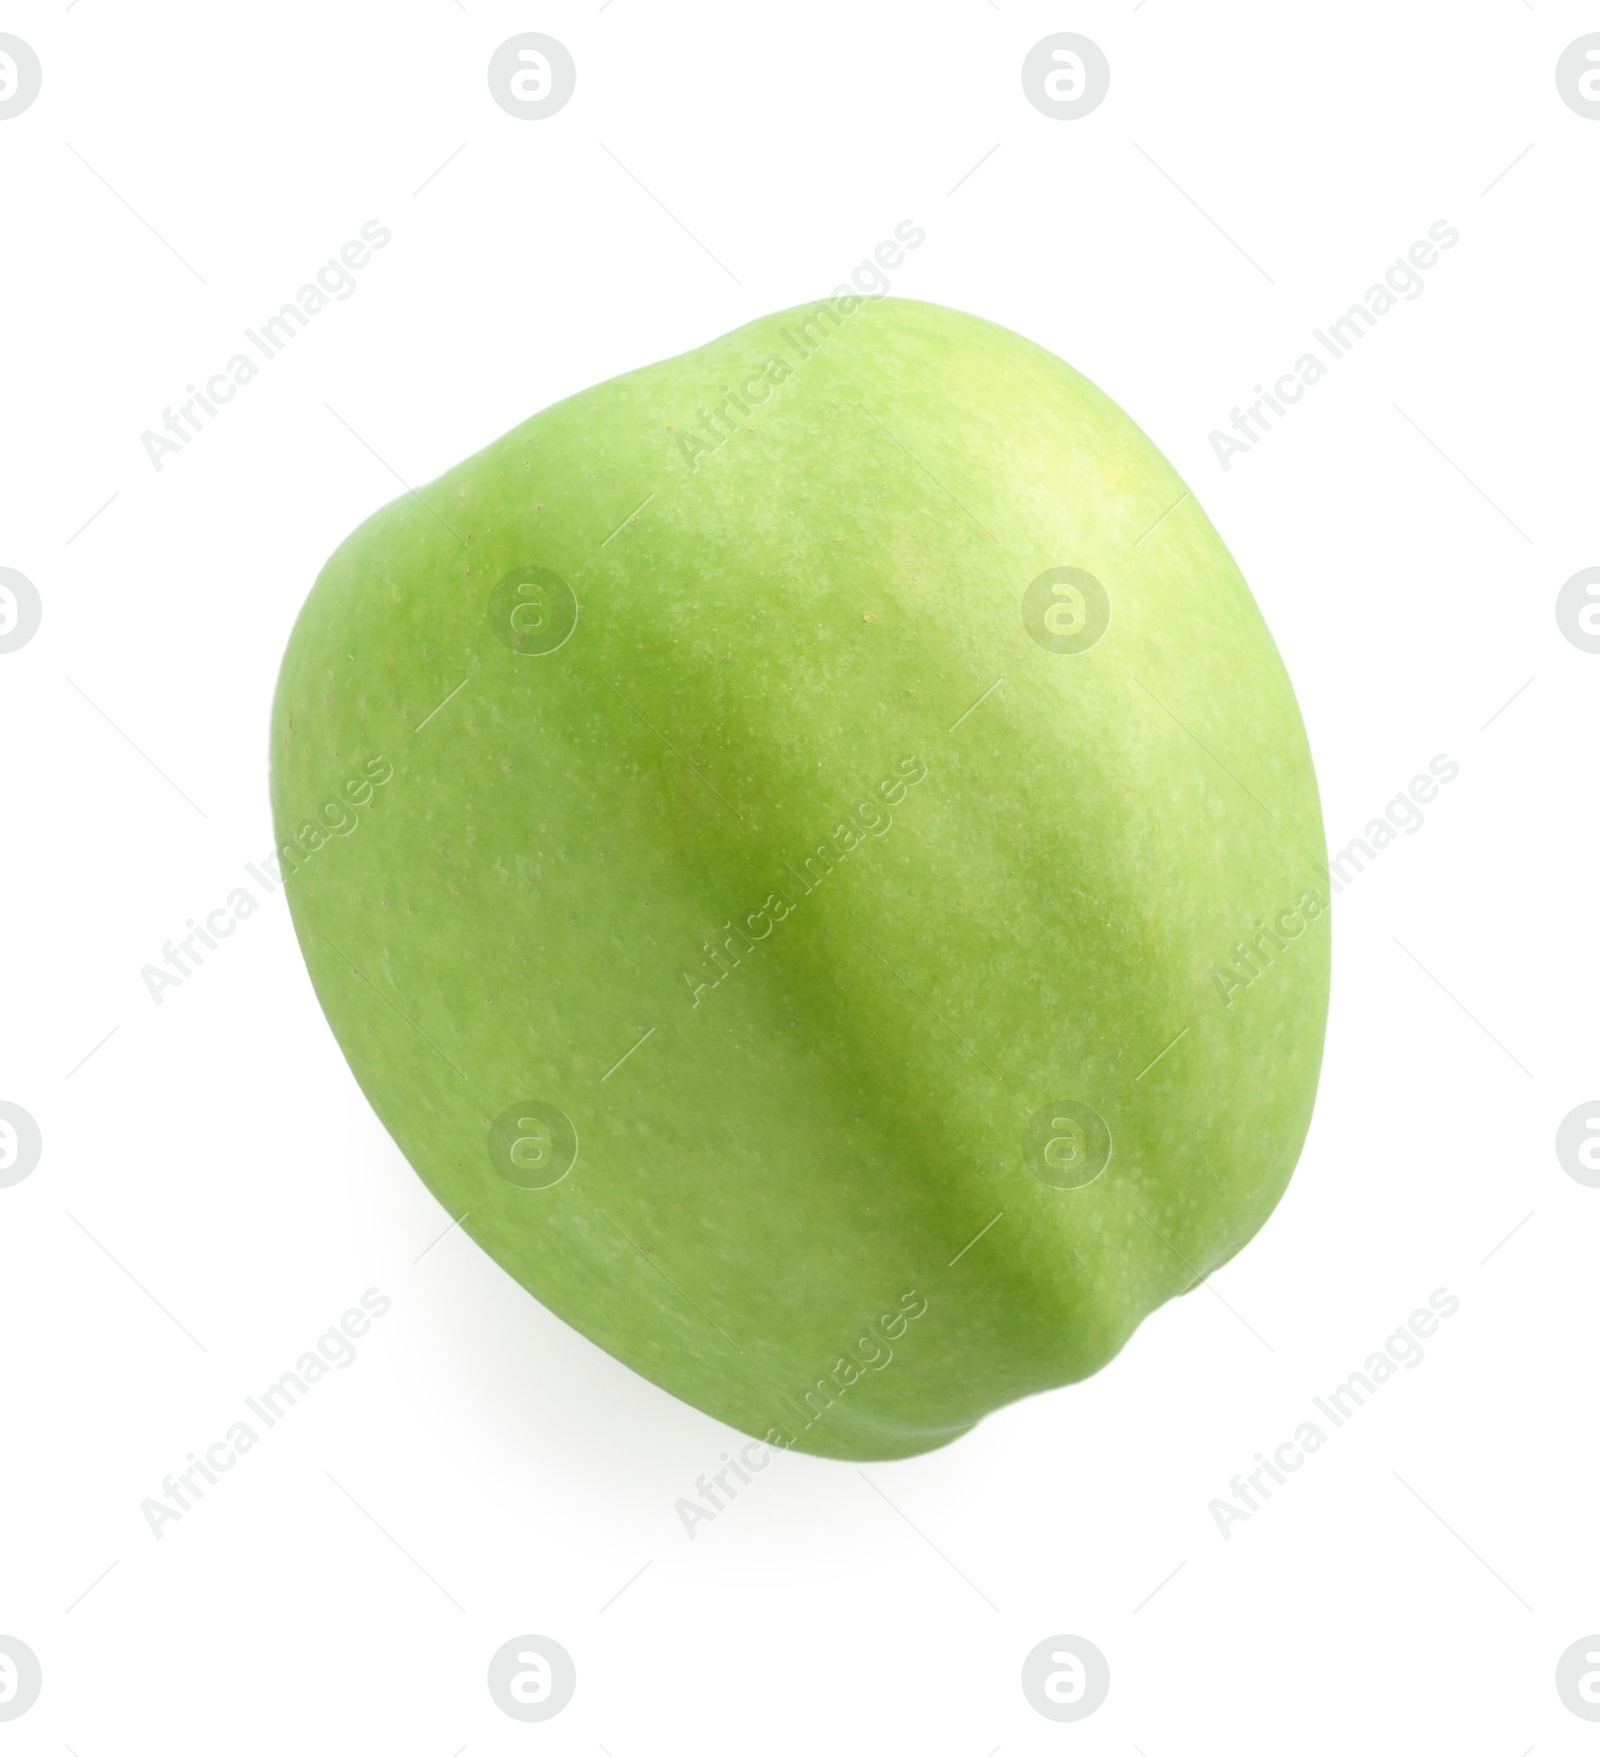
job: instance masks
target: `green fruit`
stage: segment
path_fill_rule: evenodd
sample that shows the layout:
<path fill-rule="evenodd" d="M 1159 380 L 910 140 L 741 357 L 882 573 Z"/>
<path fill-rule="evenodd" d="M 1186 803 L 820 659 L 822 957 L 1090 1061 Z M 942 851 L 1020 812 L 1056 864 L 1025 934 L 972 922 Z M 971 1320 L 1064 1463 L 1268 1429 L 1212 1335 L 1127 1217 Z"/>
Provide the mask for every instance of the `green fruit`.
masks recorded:
<path fill-rule="evenodd" d="M 291 635 L 273 714 L 271 793 L 294 922 L 319 998 L 356 1078 L 413 1167 L 483 1249 L 565 1321 L 660 1386 L 769 1443 L 856 1460 L 909 1455 L 949 1442 L 995 1406 L 1093 1374 L 1152 1310 L 1228 1260 L 1260 1228 L 1285 1188 L 1309 1123 L 1321 1055 L 1330 960 L 1323 838 L 1306 738 L 1283 666 L 1241 576 L 1200 508 L 1146 436 L 1097 389 L 1043 349 L 986 322 L 924 303 L 843 299 L 778 315 L 559 403 L 360 526 L 326 565 Z"/>

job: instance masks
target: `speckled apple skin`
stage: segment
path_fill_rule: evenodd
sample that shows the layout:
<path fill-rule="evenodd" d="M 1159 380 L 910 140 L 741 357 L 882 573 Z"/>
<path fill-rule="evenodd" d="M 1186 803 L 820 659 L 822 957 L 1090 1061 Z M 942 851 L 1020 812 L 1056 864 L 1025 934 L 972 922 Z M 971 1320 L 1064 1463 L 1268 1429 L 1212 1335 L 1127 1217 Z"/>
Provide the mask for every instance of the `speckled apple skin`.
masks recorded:
<path fill-rule="evenodd" d="M 926 303 L 885 299 L 783 312 L 549 407 L 432 483 L 370 516 L 329 559 L 292 630 L 273 709 L 271 793 L 292 916 L 317 995 L 358 1084 L 417 1173 L 484 1252 L 562 1319 L 657 1385 L 751 1436 L 836 1458 L 889 1459 L 946 1444 L 999 1405 L 1094 1374 L 1150 1312 L 1237 1253 L 1273 1211 L 1302 1149 L 1318 1081 L 1330 974 L 1324 838 L 1308 742 L 1285 669 L 1242 576 L 1194 498 L 1143 432 L 1097 388 L 1045 349 L 983 320 Z M 1050 652 L 1029 634 L 1020 607 L 1033 579 L 1066 565 L 1104 584 L 1110 627 L 1087 652 Z M 521 1188 L 496 1169 L 489 1125 L 525 1102 L 554 1106 L 576 1130 L 576 1163 L 550 1188 Z M 572 588 L 577 624 L 556 651 L 513 650 L 490 614 L 495 585 L 521 568 L 545 568 Z M 1024 1142 L 1035 1114 L 1065 1102 L 1098 1112 L 1112 1140 L 1109 1164 L 1082 1188 L 1043 1182 Z"/>

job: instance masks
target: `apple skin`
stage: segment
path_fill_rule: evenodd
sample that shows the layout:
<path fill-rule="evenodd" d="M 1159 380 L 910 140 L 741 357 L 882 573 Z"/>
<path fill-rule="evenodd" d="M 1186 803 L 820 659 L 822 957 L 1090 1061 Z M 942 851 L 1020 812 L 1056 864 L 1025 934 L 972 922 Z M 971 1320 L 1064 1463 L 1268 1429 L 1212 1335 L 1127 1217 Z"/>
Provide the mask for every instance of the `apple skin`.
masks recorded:
<path fill-rule="evenodd" d="M 1310 1125 L 1330 977 L 1325 851 L 1312 760 L 1288 676 L 1240 573 L 1194 498 L 1145 435 L 1090 382 L 1042 348 L 983 320 L 919 301 L 834 299 L 774 316 L 558 403 L 368 520 L 330 558 L 297 620 L 282 667 L 272 723 L 272 810 L 294 923 L 320 1003 L 361 1088 L 415 1170 L 481 1248 L 564 1321 L 662 1388 L 769 1444 L 864 1461 L 945 1445 L 999 1405 L 1094 1374 L 1151 1311 L 1235 1255 L 1282 1196 Z"/>

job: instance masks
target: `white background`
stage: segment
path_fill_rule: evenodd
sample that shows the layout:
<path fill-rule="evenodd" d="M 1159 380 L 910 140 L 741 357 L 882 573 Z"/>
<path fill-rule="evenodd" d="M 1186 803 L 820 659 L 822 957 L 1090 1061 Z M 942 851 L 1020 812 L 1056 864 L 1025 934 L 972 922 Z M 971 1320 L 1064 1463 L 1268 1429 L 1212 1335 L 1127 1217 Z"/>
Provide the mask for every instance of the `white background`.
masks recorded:
<path fill-rule="evenodd" d="M 1555 1127 L 1597 1091 L 1593 907 L 1599 661 L 1562 638 L 1553 610 L 1560 583 L 1599 559 L 1594 327 L 1599 129 L 1559 101 L 1555 60 L 1600 14 L 1555 0 L 1307 7 L 941 2 L 774 9 L 696 4 L 132 6 L 13 4 L 0 21 L 43 61 L 41 98 L 0 130 L 5 337 L 0 560 L 37 584 L 43 629 L 0 664 L 9 922 L 2 1090 L 43 1128 L 39 1169 L 0 1196 L 0 1332 L 5 1338 L 0 1628 L 40 1656 L 45 1690 L 0 1751 L 323 1752 L 1052 1752 L 1593 1751 L 1597 1732 L 1557 1699 L 1557 1657 L 1600 1626 L 1594 1415 L 1600 1196 L 1561 1171 Z M 456 1232 L 431 1199 L 370 1113 L 320 1016 L 278 895 L 158 1009 L 138 973 L 269 849 L 265 727 L 289 625 L 326 553 L 367 513 L 556 399 L 833 287 L 905 218 L 927 230 L 893 288 L 1003 322 L 1068 358 L 1133 414 L 1189 481 L 1251 581 L 1301 697 L 1335 846 L 1355 835 L 1439 752 L 1461 775 L 1338 901 L 1328 1060 L 1305 1158 L 1276 1217 L 1208 1292 L 1168 1305 L 1094 1381 L 1000 1411 L 947 1451 L 874 1467 L 784 1456 L 690 1542 L 673 1508 L 734 1438 L 567 1331 Z M 394 1308 L 330 1378 L 158 1542 L 139 1506 L 374 1284 Z M 159 474 L 139 439 L 371 218 L 394 232 L 358 282 Z M 1207 439 L 1441 218 L 1462 240 L 1262 443 L 1223 472 Z M 1461 1310 L 1272 1500 L 1223 1539 L 1208 1507 L 1441 1286 Z M 557 36 L 577 60 L 577 96 L 553 119 L 520 123 L 491 103 L 484 69 L 500 41 L 530 28 Z M 490 1654 L 530 1630 L 561 1641 L 578 1666 L 572 1706 L 536 1728 L 503 1717 L 483 1681 Z M 1023 98 L 1023 54 L 1059 29 L 1090 35 L 1111 60 L 1111 96 L 1083 121 L 1049 121 Z M 1093 1640 L 1112 1668 L 1106 1706 L 1071 1728 L 1038 1717 L 1018 1685 L 1023 1656 L 1061 1631 Z"/>

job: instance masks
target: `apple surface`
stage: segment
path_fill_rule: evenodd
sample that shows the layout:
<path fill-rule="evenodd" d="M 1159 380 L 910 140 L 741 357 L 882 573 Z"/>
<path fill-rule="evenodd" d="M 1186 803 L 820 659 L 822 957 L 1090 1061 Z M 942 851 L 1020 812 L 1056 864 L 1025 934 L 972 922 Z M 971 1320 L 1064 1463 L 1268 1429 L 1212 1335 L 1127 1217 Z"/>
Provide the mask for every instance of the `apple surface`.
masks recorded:
<path fill-rule="evenodd" d="M 1259 1230 L 1285 1189 L 1309 1126 L 1323 1046 L 1330 947 L 1325 849 L 1308 742 L 1285 669 L 1242 576 L 1194 498 L 1142 431 L 1090 382 L 1044 349 L 989 322 L 923 302 L 841 296 L 773 316 L 562 401 L 366 520 L 329 559 L 294 626 L 277 687 L 270 747 L 277 856 L 314 989 L 355 1078 L 410 1164 L 484 1252 L 563 1320 L 660 1387 L 770 1445 L 865 1461 L 945 1445 L 999 1405 L 1094 1374 L 1153 1310 L 1221 1266 Z"/>

